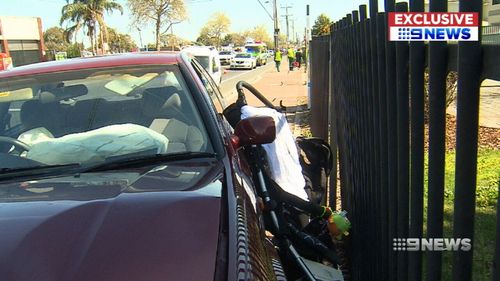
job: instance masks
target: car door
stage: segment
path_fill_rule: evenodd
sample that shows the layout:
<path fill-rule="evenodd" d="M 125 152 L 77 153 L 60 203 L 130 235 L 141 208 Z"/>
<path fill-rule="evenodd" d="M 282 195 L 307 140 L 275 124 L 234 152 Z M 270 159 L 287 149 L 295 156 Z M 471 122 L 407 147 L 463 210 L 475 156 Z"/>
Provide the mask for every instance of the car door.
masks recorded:
<path fill-rule="evenodd" d="M 235 249 L 237 253 L 236 257 L 237 261 L 236 263 L 238 274 L 238 280 L 286 280 L 282 273 L 283 271 L 279 257 L 269 238 L 266 237 L 262 210 L 260 207 L 260 200 L 256 193 L 247 159 L 242 151 L 236 151 L 230 158 L 232 173 L 232 179 L 234 190 L 234 194 L 236 219 L 234 227 L 236 227 L 236 241 L 240 241 Z M 194 62 L 193 66 L 203 83 L 211 100 L 212 105 L 216 111 L 220 129 L 222 134 L 226 137 L 227 145 L 230 145 L 230 136 L 233 130 L 225 118 L 222 113 L 226 106 L 226 102 L 219 89 L 210 76 L 201 66 Z"/>

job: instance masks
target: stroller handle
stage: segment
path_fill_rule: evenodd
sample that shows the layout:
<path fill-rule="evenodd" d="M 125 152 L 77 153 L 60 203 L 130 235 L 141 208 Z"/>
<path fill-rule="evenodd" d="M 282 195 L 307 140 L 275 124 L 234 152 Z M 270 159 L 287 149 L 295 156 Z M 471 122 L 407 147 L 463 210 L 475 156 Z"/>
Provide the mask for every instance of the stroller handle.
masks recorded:
<path fill-rule="evenodd" d="M 243 88 L 246 88 L 266 106 L 279 112 L 281 112 L 281 110 L 273 105 L 273 103 L 271 102 L 254 87 L 250 84 L 244 81 L 239 81 L 236 85 L 237 93 L 238 91 L 238 96 L 237 103 L 240 105 L 247 105 L 245 94 Z"/>

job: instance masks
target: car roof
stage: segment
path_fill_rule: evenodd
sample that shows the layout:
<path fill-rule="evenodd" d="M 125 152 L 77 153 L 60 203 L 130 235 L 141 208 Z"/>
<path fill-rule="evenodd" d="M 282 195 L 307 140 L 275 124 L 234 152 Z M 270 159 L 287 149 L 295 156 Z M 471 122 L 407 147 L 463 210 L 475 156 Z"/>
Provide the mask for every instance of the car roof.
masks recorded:
<path fill-rule="evenodd" d="M 96 68 L 120 66 L 139 65 L 149 65 L 172 64 L 176 64 L 181 60 L 179 52 L 146 52 L 142 53 L 130 53 L 111 55 L 82 58 L 77 58 L 59 61 L 55 61 L 38 63 L 17 67 L 9 70 L 0 71 L 0 79 L 28 75 L 48 73 L 53 72 L 79 70 Z"/>
<path fill-rule="evenodd" d="M 192 46 L 190 47 L 185 48 L 181 51 L 184 52 L 189 53 L 195 56 L 199 56 L 200 55 L 205 56 L 214 55 L 218 55 L 218 51 L 215 49 L 211 47 L 205 46 Z"/>

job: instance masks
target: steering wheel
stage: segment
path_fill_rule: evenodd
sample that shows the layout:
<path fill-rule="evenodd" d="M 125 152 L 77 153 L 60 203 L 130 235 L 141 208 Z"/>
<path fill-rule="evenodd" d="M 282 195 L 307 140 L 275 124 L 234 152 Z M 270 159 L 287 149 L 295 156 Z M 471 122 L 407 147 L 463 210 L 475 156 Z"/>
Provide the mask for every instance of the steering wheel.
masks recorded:
<path fill-rule="evenodd" d="M 24 151 L 29 151 L 31 147 L 27 144 L 17 139 L 9 137 L 4 136 L 0 136 L 0 143 L 6 143 L 11 145 L 15 147 L 18 152 L 20 153 Z"/>
<path fill-rule="evenodd" d="M 238 97 L 237 101 L 238 105 L 245 105 L 247 104 L 244 92 L 244 88 L 245 88 L 249 91 L 256 97 L 266 106 L 272 109 L 274 109 L 280 112 L 280 109 L 276 108 L 267 98 L 254 87 L 250 84 L 244 81 L 239 81 L 236 85 L 236 89 L 238 93 Z"/>

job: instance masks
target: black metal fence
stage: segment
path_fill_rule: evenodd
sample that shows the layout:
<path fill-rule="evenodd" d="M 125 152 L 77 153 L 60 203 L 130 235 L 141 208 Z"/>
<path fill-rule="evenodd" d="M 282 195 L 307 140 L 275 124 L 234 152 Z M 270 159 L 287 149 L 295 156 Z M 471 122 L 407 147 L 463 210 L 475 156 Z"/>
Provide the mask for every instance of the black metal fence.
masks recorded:
<path fill-rule="evenodd" d="M 353 222 L 350 251 L 352 280 L 440 280 L 443 265 L 441 251 L 427 251 L 424 258 L 421 252 L 395 251 L 392 239 L 412 237 L 442 238 L 443 234 L 446 109 L 446 76 L 449 71 L 458 71 L 455 185 L 453 221 L 453 238 L 471 238 L 474 250 L 474 231 L 478 130 L 479 93 L 481 80 L 488 78 L 500 81 L 500 45 L 481 45 L 481 33 L 479 42 L 461 42 L 457 44 L 442 42 L 391 42 L 387 40 L 387 14 L 379 12 L 377 0 L 370 0 L 370 10 L 364 5 L 333 24 L 329 38 L 313 38 L 311 48 L 313 73 L 329 73 L 330 109 L 330 121 L 322 124 L 331 130 L 332 146 L 338 149 L 342 206 L 348 211 Z M 424 215 L 424 69 L 429 67 L 429 125 L 427 211 Z M 453 280 L 472 280 L 472 251 L 458 251 L 453 253 Z M 424 0 L 409 1 L 411 5 L 385 0 L 385 11 L 424 11 Z M 482 13 L 482 0 L 461 0 L 460 11 Z M 323 53 L 324 41 L 330 41 L 329 62 L 314 60 L 315 53 Z M 446 12 L 447 0 L 430 0 L 430 11 Z M 498 245 L 493 264 L 493 280 L 500 280 Z M 325 84 L 312 83 L 311 94 L 321 92 Z M 498 231 L 494 239 L 499 244 Z M 424 217 L 426 232 L 424 236 Z M 500 221 L 497 214 L 497 226 Z"/>

